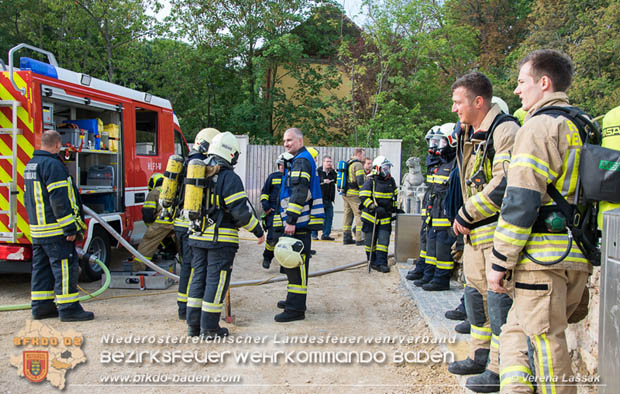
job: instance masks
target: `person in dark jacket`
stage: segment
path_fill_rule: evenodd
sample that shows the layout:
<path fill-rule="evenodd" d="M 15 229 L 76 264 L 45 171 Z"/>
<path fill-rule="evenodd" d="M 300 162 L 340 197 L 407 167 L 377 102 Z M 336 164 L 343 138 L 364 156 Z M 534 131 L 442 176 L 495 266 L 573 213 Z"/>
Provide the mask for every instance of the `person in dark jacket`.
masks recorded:
<path fill-rule="evenodd" d="M 193 275 L 190 282 L 186 313 L 188 326 L 188 336 L 199 336 L 206 338 L 228 336 L 228 328 L 220 327 L 219 322 L 224 300 L 230 281 L 234 258 L 239 246 L 238 228 L 242 227 L 251 232 L 258 238 L 258 245 L 265 241 L 265 237 L 259 222 L 248 205 L 248 200 L 241 179 L 233 170 L 239 155 L 239 145 L 234 135 L 228 131 L 214 137 L 208 149 L 208 165 L 219 170 L 216 175 L 213 175 L 205 188 L 210 188 L 205 195 L 204 207 L 209 206 L 200 220 L 200 227 L 190 226 L 189 244 L 193 248 L 192 253 L 193 257 L 192 264 Z"/>
<path fill-rule="evenodd" d="M 333 166 L 333 159 L 327 155 L 323 157 L 322 166 L 318 168 L 317 172 L 318 174 L 322 193 L 325 216 L 321 239 L 333 241 L 335 238 L 330 237 L 333 218 L 333 208 L 336 192 L 336 186 L 337 174 Z M 318 239 L 318 231 L 313 231 L 312 233 L 313 239 Z"/>
<path fill-rule="evenodd" d="M 176 206 L 174 224 L 174 230 L 179 246 L 179 250 L 181 254 L 181 266 L 179 283 L 177 295 L 178 317 L 182 320 L 186 320 L 186 310 L 190 279 L 193 275 L 193 271 L 191 267 L 192 255 L 192 249 L 189 244 L 189 221 L 181 214 L 184 204 L 184 188 L 179 186 L 178 197 L 177 195 L 178 202 Z M 211 128 L 204 128 L 196 135 L 193 147 L 184 163 L 181 173 L 180 181 L 181 185 L 187 174 L 187 167 L 189 162 L 194 159 L 202 160 L 206 159 L 206 155 L 210 144 L 214 137 L 220 133 L 217 129 Z"/>
<path fill-rule="evenodd" d="M 263 268 L 268 269 L 274 256 L 274 248 L 283 230 L 283 226 L 279 211 L 279 192 L 281 187 L 281 183 L 284 170 L 284 160 L 281 154 L 276 161 L 278 170 L 269 175 L 261 191 L 260 201 L 265 215 L 265 225 L 267 232 L 267 239 L 265 243 L 265 249 L 263 253 Z"/>
<path fill-rule="evenodd" d="M 387 260 L 391 229 L 392 215 L 397 212 L 397 204 L 398 188 L 390 172 L 391 162 L 383 156 L 379 156 L 373 160 L 372 170 L 361 189 L 360 194 L 362 217 L 366 254 L 370 262 L 370 267 L 380 272 L 386 273 L 390 271 Z"/>
<path fill-rule="evenodd" d="M 303 263 L 297 268 L 282 268 L 288 279 L 287 294 L 287 299 L 277 303 L 278 307 L 285 310 L 281 313 L 276 315 L 274 319 L 278 322 L 287 322 L 305 319 L 308 271 L 311 247 L 311 231 L 321 229 L 323 225 L 324 212 L 323 208 L 320 185 L 314 160 L 303 144 L 303 133 L 298 128 L 291 128 L 286 131 L 283 137 L 285 150 L 292 158 L 285 163 L 285 171 L 280 192 L 280 214 L 285 225 L 284 234 L 302 241 L 303 245 L 302 257 Z"/>
<path fill-rule="evenodd" d="M 31 282 L 31 302 L 33 319 L 41 319 L 59 316 L 61 321 L 78 321 L 93 320 L 94 314 L 83 309 L 78 300 L 77 277 L 79 268 L 75 248 L 75 239 L 82 239 L 85 227 L 80 196 L 74 181 L 58 155 L 61 147 L 61 136 L 57 131 L 49 130 L 41 135 L 41 150 L 35 150 L 32 159 L 27 163 L 24 173 L 25 185 L 24 200 L 28 215 L 33 251 L 33 262 Z M 58 306 L 54 305 L 54 297 Z"/>

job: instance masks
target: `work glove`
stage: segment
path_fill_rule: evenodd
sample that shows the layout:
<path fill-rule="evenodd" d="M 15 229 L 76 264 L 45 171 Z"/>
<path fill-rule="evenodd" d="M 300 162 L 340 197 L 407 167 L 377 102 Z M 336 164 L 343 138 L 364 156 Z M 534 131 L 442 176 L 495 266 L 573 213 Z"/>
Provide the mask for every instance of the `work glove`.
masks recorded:
<path fill-rule="evenodd" d="M 388 216 L 387 212 L 384 207 L 378 206 L 375 210 L 378 218 L 379 217 L 382 218 Z"/>

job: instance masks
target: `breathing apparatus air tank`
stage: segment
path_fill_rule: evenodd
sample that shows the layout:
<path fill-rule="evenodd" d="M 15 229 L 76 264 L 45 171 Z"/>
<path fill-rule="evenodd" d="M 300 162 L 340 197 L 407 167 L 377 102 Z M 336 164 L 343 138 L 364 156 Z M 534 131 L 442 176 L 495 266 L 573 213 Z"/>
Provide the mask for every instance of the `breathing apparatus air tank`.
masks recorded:
<path fill-rule="evenodd" d="M 204 185 L 207 165 L 201 159 L 193 159 L 188 163 L 185 183 L 184 206 L 183 208 L 186 218 L 192 221 L 200 219 L 201 214 L 201 210 L 204 191 Z"/>
<path fill-rule="evenodd" d="M 176 198 L 179 184 L 179 177 L 182 171 L 184 160 L 182 156 L 174 154 L 170 156 L 167 163 L 166 170 L 164 173 L 164 178 L 160 195 L 159 203 L 164 208 L 168 208 L 172 206 Z"/>
<path fill-rule="evenodd" d="M 601 147 L 620 151 L 620 106 L 618 106 L 609 111 L 604 117 L 602 121 L 602 140 Z M 601 201 L 599 204 L 599 210 L 597 220 L 598 227 L 603 230 L 603 213 L 610 210 L 620 207 L 620 204 L 608 202 L 609 201 Z"/>

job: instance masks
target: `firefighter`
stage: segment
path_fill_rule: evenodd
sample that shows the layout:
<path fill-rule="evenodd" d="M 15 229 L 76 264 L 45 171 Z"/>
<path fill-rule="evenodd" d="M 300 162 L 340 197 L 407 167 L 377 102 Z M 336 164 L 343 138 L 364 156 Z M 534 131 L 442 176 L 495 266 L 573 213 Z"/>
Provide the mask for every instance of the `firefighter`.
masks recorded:
<path fill-rule="evenodd" d="M 216 172 L 209 175 L 204 186 L 204 198 L 202 216 L 199 221 L 199 227 L 190 227 L 189 243 L 192 248 L 192 267 L 193 273 L 187 301 L 187 315 L 188 335 L 209 338 L 228 335 L 228 329 L 219 325 L 220 317 L 229 283 L 233 262 L 239 246 L 239 226 L 244 228 L 257 236 L 259 245 L 265 241 L 265 236 L 256 216 L 252 213 L 241 179 L 233 170 L 240 154 L 239 143 L 234 135 L 228 131 L 216 135 L 209 146 L 207 163 Z M 185 200 L 195 198 L 186 191 Z"/>
<path fill-rule="evenodd" d="M 283 230 L 283 226 L 279 211 L 279 196 L 284 168 L 284 158 L 281 154 L 276 161 L 277 170 L 269 175 L 262 189 L 260 198 L 265 217 L 265 227 L 267 230 L 267 237 L 263 254 L 263 268 L 268 269 L 274 256 L 274 248 Z"/>
<path fill-rule="evenodd" d="M 320 184 L 314 160 L 303 144 L 303 133 L 298 128 L 291 128 L 286 131 L 283 138 L 285 151 L 294 157 L 285 163 L 285 169 L 280 192 L 280 214 L 285 225 L 284 234 L 302 241 L 303 245 L 302 257 L 304 262 L 295 268 L 282 268 L 288 279 L 287 294 L 286 300 L 277 302 L 277 306 L 285 311 L 274 316 L 276 322 L 286 322 L 305 319 L 308 271 L 311 247 L 311 231 L 322 229 L 324 214 Z"/>
<path fill-rule="evenodd" d="M 361 212 L 359 208 L 360 203 L 359 190 L 364 184 L 366 175 L 362 164 L 365 159 L 365 151 L 361 148 L 355 148 L 353 157 L 347 162 L 347 186 L 345 195 L 343 195 L 344 209 L 343 236 L 343 242 L 345 245 L 349 244 L 364 245 L 362 238 L 362 231 Z M 355 240 L 353 240 L 352 231 L 352 224 L 355 219 Z"/>
<path fill-rule="evenodd" d="M 142 215 L 144 223 L 147 225 L 147 229 L 138 247 L 137 251 L 150 261 L 164 239 L 173 233 L 173 218 L 160 217 L 163 208 L 159 205 L 160 194 L 164 176 L 160 173 L 154 173 L 150 178 L 148 184 L 148 193 L 142 208 Z M 133 271 L 142 271 L 146 269 L 146 264 L 134 258 L 133 265 Z"/>
<path fill-rule="evenodd" d="M 429 220 L 427 224 L 426 257 L 426 263 L 424 267 L 424 273 L 422 278 L 414 281 L 414 285 L 421 287 L 427 291 L 439 291 L 449 289 L 450 274 L 454 266 L 454 262 L 451 255 L 451 248 L 456 239 L 450 231 L 451 224 L 445 211 L 444 202 L 449 188 L 449 177 L 456 164 L 456 141 L 454 123 L 447 123 L 442 125 L 432 138 L 437 141 L 436 155 L 441 159 L 437 167 L 433 169 L 432 179 L 433 183 L 427 206 Z"/>
<path fill-rule="evenodd" d="M 430 212 L 427 208 L 433 185 L 433 171 L 441 162 L 440 156 L 436 154 L 438 139 L 432 138 L 434 134 L 439 132 L 440 126 L 437 125 L 430 128 L 425 137 L 428 147 L 426 161 L 426 179 L 425 177 L 426 189 L 421 204 L 420 213 L 422 217 L 422 225 L 420 231 L 420 254 L 418 259 L 416 260 L 415 267 L 406 274 L 406 279 L 414 281 L 422 279 L 426 265 L 426 257 L 427 251 L 426 244 L 428 228 L 427 224 L 430 220 Z"/>
<path fill-rule="evenodd" d="M 546 191 L 554 186 L 570 204 L 574 202 L 582 140 L 575 124 L 563 115 L 543 114 L 532 116 L 539 109 L 549 106 L 570 106 L 566 92 L 572 82 L 573 66 L 569 57 L 557 51 L 545 49 L 531 52 L 521 61 L 515 94 L 520 97 L 523 109 L 528 112 L 523 125 L 516 136 L 510 166 L 508 170 L 506 192 L 493 242 L 493 250 L 487 277 L 489 289 L 500 294 L 508 291 L 507 280 L 511 275 L 514 279 L 514 302 L 500 336 L 500 376 L 502 393 L 533 393 L 537 382 L 539 392 L 554 393 L 577 393 L 576 386 L 564 383 L 573 377 L 565 333 L 569 319 L 580 303 L 592 266 L 577 245 L 569 240 L 569 233 L 565 230 L 556 231 L 545 219 L 563 214 Z M 528 342 L 532 345 L 536 380 L 532 380 L 532 373 L 528 359 Z M 568 252 L 561 262 L 551 265 L 539 265 L 525 255 L 526 250 L 530 257 L 542 261 L 553 262 Z"/>
<path fill-rule="evenodd" d="M 387 260 L 391 229 L 392 215 L 396 214 L 397 208 L 398 187 L 391 175 L 392 163 L 384 156 L 379 156 L 373 160 L 371 172 L 359 193 L 361 201 L 363 228 L 367 258 L 370 262 L 370 267 L 380 272 L 386 273 L 390 271 Z"/>
<path fill-rule="evenodd" d="M 25 185 L 24 198 L 28 216 L 33 250 L 33 263 L 31 281 L 31 295 L 32 315 L 34 320 L 57 317 L 63 322 L 93 320 L 94 314 L 83 309 L 78 300 L 77 277 L 79 269 L 75 249 L 75 241 L 83 239 L 83 233 L 86 227 L 84 223 L 80 196 L 74 181 L 58 155 L 61 147 L 61 135 L 52 129 L 43 133 L 41 137 L 41 149 L 34 151 L 32 159 L 27 163 L 24 173 Z M 58 306 L 54 305 L 54 297 Z"/>
<path fill-rule="evenodd" d="M 193 275 L 193 271 L 191 267 L 192 257 L 192 249 L 189 245 L 188 239 L 189 235 L 189 222 L 182 214 L 182 210 L 184 202 L 184 187 L 179 187 L 174 223 L 174 229 L 182 259 L 177 297 L 178 315 L 180 320 L 186 320 L 186 309 L 189 284 Z M 192 149 L 189 153 L 188 157 L 184 162 L 180 177 L 178 181 L 180 184 L 187 174 L 187 165 L 192 159 L 205 160 L 210 144 L 214 137 L 220 133 L 217 129 L 211 128 L 204 128 L 196 135 Z"/>
<path fill-rule="evenodd" d="M 465 300 L 467 317 L 470 324 L 470 351 L 468 359 L 450 364 L 449 370 L 456 374 L 481 374 L 468 379 L 466 384 L 469 389 L 476 392 L 493 392 L 499 390 L 499 336 L 512 301 L 509 295 L 495 293 L 487 289 L 486 272 L 489 268 L 489 259 L 492 253 L 492 241 L 497 222 L 497 216 L 502 203 L 506 182 L 504 169 L 508 167 L 515 136 L 519 128 L 518 120 L 508 115 L 508 108 L 501 109 L 500 103 L 493 104 L 491 81 L 483 74 L 475 72 L 459 78 L 452 86 L 454 106 L 452 110 L 458 114 L 461 122 L 468 125 L 459 136 L 458 157 L 464 203 L 456 215 L 453 232 L 467 236 L 464 251 L 464 274 L 466 279 Z"/>

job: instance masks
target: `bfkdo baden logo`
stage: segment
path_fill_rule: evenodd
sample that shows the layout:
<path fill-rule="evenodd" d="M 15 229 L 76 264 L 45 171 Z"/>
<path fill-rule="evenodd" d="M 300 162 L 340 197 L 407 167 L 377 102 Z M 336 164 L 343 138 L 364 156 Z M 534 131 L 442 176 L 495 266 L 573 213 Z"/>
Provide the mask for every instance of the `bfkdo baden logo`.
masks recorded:
<path fill-rule="evenodd" d="M 30 381 L 36 383 L 43 381 L 46 377 L 48 372 L 48 361 L 49 355 L 48 351 L 22 351 L 23 359 L 23 372 L 25 377 Z"/>
<path fill-rule="evenodd" d="M 80 364 L 86 362 L 86 358 L 81 348 L 84 340 L 82 334 L 72 329 L 60 332 L 38 321 L 27 321 L 25 326 L 13 339 L 14 346 L 21 349 L 21 353 L 15 353 L 10 355 L 10 362 L 12 366 L 16 367 L 18 376 L 23 377 L 34 383 L 40 383 L 46 380 L 53 386 L 63 390 L 66 383 L 66 373 Z"/>

